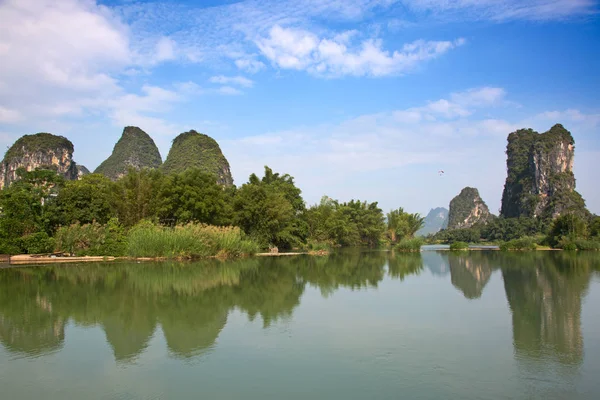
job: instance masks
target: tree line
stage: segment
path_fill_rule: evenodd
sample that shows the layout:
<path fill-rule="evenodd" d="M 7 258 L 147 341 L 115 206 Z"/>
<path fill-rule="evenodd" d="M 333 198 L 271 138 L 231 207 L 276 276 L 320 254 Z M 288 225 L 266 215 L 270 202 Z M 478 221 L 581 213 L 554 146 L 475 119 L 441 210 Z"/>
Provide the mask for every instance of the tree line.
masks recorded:
<path fill-rule="evenodd" d="M 424 222 L 420 214 L 410 214 L 400 208 L 385 215 L 377 202 L 354 200 L 343 202 L 324 196 L 318 204 L 307 207 L 300 190 L 295 184 L 292 176 L 275 172 L 266 166 L 262 178 L 253 173 L 241 187 L 218 185 L 214 176 L 193 168 L 180 173 L 166 174 L 160 171 L 148 169 L 132 170 L 115 182 L 100 174 L 91 174 L 74 181 L 66 181 L 52 170 L 39 169 L 33 171 L 19 170 L 17 181 L 0 191 L 0 253 L 48 253 L 56 251 L 85 254 L 118 255 L 125 252 L 128 239 L 134 237 L 140 243 L 176 230 L 182 238 L 202 232 L 214 240 L 223 240 L 223 234 L 234 235 L 240 247 L 249 248 L 242 241 L 252 241 L 258 250 L 277 246 L 280 250 L 301 249 L 316 249 L 334 246 L 378 246 L 411 238 Z M 191 225 L 236 227 L 240 229 L 219 231 L 212 229 L 182 228 Z"/>

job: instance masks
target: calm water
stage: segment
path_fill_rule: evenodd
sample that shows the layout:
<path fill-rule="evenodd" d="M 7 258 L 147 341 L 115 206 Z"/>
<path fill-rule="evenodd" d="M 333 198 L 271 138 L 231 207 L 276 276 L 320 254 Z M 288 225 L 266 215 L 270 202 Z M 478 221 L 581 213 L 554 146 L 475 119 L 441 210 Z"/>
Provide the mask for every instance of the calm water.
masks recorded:
<path fill-rule="evenodd" d="M 348 252 L 321 258 L 309 257 L 254 259 L 232 262 L 76 265 L 0 270 L 0 399 L 396 399 L 600 399 L 600 254 L 474 252 L 465 256 L 433 251 L 415 255 L 401 255 L 383 252 Z"/>

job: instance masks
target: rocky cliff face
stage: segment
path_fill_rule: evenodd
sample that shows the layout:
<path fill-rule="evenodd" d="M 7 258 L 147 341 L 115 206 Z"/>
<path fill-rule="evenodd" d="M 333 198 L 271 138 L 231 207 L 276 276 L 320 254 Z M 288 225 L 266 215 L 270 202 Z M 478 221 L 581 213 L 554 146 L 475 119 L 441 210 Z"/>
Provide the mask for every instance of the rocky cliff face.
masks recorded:
<path fill-rule="evenodd" d="M 29 172 L 38 168 L 45 168 L 54 170 L 68 180 L 76 180 L 84 170 L 78 167 L 72 157 L 74 148 L 72 143 L 64 137 L 53 135 L 49 133 L 39 133 L 31 135 L 25 135 L 18 139 L 6 153 L 0 165 L 0 189 L 9 185 L 17 179 L 17 170 L 22 167 Z"/>
<path fill-rule="evenodd" d="M 554 218 L 567 211 L 581 212 L 585 211 L 585 203 L 579 194 L 575 190 L 575 178 L 573 173 L 574 151 L 574 140 L 570 132 L 558 123 L 545 133 L 540 134 L 530 129 L 524 129 L 511 133 L 508 138 L 507 153 L 507 177 L 502 198 L 501 215 L 508 218 L 521 216 L 530 217 Z"/>
<path fill-rule="evenodd" d="M 425 236 L 430 234 L 434 234 L 442 229 L 446 229 L 448 225 L 448 212 L 449 212 L 446 208 L 438 207 L 430 210 L 424 221 L 423 227 L 418 231 L 417 231 L 416 235 L 421 236 Z"/>
<path fill-rule="evenodd" d="M 459 195 L 451 200 L 448 219 L 448 229 L 452 229 L 469 228 L 476 224 L 487 223 L 492 217 L 487 206 L 480 196 L 478 190 L 474 188 L 466 187 L 461 191 Z"/>
<path fill-rule="evenodd" d="M 181 134 L 175 138 L 166 160 L 162 167 L 163 171 L 167 173 L 180 172 L 190 168 L 198 168 L 207 173 L 214 175 L 217 179 L 218 183 L 224 185 L 232 185 L 233 181 L 228 161 L 224 156 L 217 142 L 210 137 L 192 130 Z"/>
<path fill-rule="evenodd" d="M 138 127 L 126 126 L 121 137 L 114 147 L 112 154 L 102 163 L 97 168 L 94 172 L 102 174 L 113 180 L 115 180 L 126 174 L 129 168 L 139 169 L 148 168 L 152 169 L 160 167 L 162 160 L 160 153 L 152 138 L 145 132 Z"/>

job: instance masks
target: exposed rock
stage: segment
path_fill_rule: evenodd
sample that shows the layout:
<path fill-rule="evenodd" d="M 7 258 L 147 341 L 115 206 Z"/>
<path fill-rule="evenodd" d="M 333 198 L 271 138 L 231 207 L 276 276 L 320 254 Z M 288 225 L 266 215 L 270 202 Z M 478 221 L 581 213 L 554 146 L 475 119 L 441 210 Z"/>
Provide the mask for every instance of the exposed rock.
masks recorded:
<path fill-rule="evenodd" d="M 228 161 L 224 156 L 217 142 L 207 135 L 192 130 L 181 134 L 174 139 L 173 144 L 165 161 L 161 168 L 167 173 L 180 172 L 190 168 L 198 168 L 207 173 L 214 175 L 217 179 L 218 183 L 224 185 L 232 185 L 233 182 Z"/>
<path fill-rule="evenodd" d="M 448 209 L 441 207 L 430 210 L 424 221 L 423 227 L 418 231 L 417 231 L 416 235 L 421 236 L 425 236 L 436 233 L 441 230 L 447 228 L 448 224 Z"/>
<path fill-rule="evenodd" d="M 32 171 L 39 168 L 45 168 L 54 170 L 68 180 L 76 180 L 79 176 L 79 169 L 72 157 L 74 149 L 73 144 L 67 138 L 47 133 L 38 133 L 31 135 L 25 135 L 20 138 L 9 148 L 0 166 L 0 188 L 3 188 L 18 179 L 17 172 L 18 168 L 23 168 L 28 171 Z"/>
<path fill-rule="evenodd" d="M 82 165 L 77 164 L 76 166 L 77 170 L 77 179 L 81 179 L 84 175 L 87 175 L 91 173 L 89 170 L 89 169 Z"/>
<path fill-rule="evenodd" d="M 96 168 L 95 173 L 99 173 L 104 175 L 113 180 L 116 180 L 127 173 L 130 167 L 138 170 L 148 168 L 152 169 L 160 167 L 162 160 L 160 153 L 152 138 L 145 132 L 138 127 L 130 126 L 126 126 L 121 137 L 114 147 L 112 154 L 102 163 Z"/>
<path fill-rule="evenodd" d="M 558 123 L 545 133 L 540 134 L 530 129 L 522 129 L 512 133 L 508 137 L 507 154 L 507 177 L 502 198 L 501 215 L 507 218 L 524 216 L 530 217 L 555 218 L 566 211 L 585 212 L 585 203 L 580 194 L 575 191 L 575 178 L 573 173 L 574 151 L 574 140 L 570 132 Z"/>
<path fill-rule="evenodd" d="M 476 224 L 486 224 L 492 217 L 487 206 L 480 196 L 477 189 L 469 187 L 465 187 L 460 193 L 460 194 L 451 200 L 448 218 L 448 229 L 454 229 L 469 228 Z"/>

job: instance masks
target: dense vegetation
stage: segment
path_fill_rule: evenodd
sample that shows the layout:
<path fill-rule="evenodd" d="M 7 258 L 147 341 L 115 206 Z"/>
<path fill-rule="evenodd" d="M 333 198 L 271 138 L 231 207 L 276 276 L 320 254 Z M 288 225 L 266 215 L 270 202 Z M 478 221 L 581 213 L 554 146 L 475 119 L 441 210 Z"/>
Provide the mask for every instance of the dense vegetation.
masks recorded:
<path fill-rule="evenodd" d="M 204 134 L 191 130 L 177 136 L 173 141 L 172 146 L 164 163 L 161 168 L 166 173 L 174 173 L 181 172 L 190 168 L 199 168 L 202 172 L 216 176 L 220 184 L 232 186 L 233 182 L 228 162 L 222 153 L 218 143 L 212 138 Z"/>
<path fill-rule="evenodd" d="M 237 256 L 275 247 L 281 250 L 301 249 L 320 250 L 338 246 L 377 246 L 410 240 L 422 225 L 423 219 L 417 214 L 410 214 L 400 208 L 387 214 L 387 220 L 377 203 L 355 200 L 343 203 L 325 196 L 319 204 L 307 208 L 292 176 L 276 173 L 266 166 L 264 176 L 250 175 L 248 182 L 239 187 L 219 185 L 214 177 L 197 168 L 190 168 L 180 173 L 164 174 L 161 170 L 133 169 L 115 182 L 100 174 L 87 175 L 76 181 L 66 181 L 51 170 L 19 171 L 20 179 L 0 192 L 0 253 L 40 253 L 61 252 L 79 255 L 113 255 L 180 257 Z"/>
<path fill-rule="evenodd" d="M 441 243 L 453 243 L 458 242 L 499 244 L 501 249 L 514 250 L 532 249 L 538 246 L 549 246 L 555 248 L 587 250 L 595 250 L 600 248 L 600 217 L 596 216 L 585 218 L 576 213 L 569 213 L 561 216 L 552 221 L 548 221 L 542 218 L 496 218 L 486 224 L 480 224 L 470 228 L 450 230 L 443 230 L 429 237 L 430 241 Z"/>
<path fill-rule="evenodd" d="M 127 173 L 130 166 L 139 169 L 148 168 L 153 169 L 157 168 L 161 165 L 162 161 L 159 151 L 151 137 L 145 132 L 137 127 L 128 126 L 124 128 L 123 134 L 114 147 L 112 154 L 96 168 L 95 173 L 104 175 L 114 180 Z"/>

